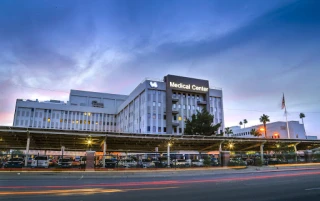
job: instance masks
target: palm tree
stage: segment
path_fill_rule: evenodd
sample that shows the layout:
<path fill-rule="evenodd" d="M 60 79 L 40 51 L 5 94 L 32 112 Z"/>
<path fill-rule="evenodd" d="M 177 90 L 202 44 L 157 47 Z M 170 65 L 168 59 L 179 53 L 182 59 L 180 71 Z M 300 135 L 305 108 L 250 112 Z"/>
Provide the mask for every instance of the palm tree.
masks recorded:
<path fill-rule="evenodd" d="M 305 114 L 304 113 L 300 113 L 299 116 L 302 121 L 302 124 L 304 124 L 303 118 L 305 118 Z"/>
<path fill-rule="evenodd" d="M 253 128 L 252 130 L 251 128 L 250 134 L 256 137 L 258 137 L 262 135 L 259 131 Z"/>
<path fill-rule="evenodd" d="M 240 129 L 243 124 L 243 122 L 241 120 L 239 123 L 240 127 Z"/>
<path fill-rule="evenodd" d="M 262 124 L 263 122 L 264 127 L 265 137 L 266 139 L 267 137 L 266 122 L 270 122 L 269 116 L 264 114 L 259 118 L 261 119 L 259 119 Z"/>
<path fill-rule="evenodd" d="M 247 119 L 244 119 L 243 121 L 244 127 L 245 129 L 245 124 L 249 123 L 248 122 Z"/>
<path fill-rule="evenodd" d="M 230 127 L 226 127 L 225 130 L 225 134 L 228 134 L 228 136 L 231 134 L 233 134 L 233 132 L 231 128 Z"/>

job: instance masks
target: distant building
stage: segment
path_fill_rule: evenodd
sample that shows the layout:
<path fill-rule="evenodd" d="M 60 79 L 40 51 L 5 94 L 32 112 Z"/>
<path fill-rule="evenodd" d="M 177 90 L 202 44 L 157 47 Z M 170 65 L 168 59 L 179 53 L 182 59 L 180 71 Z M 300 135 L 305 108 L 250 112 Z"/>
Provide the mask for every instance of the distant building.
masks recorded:
<path fill-rule="evenodd" d="M 17 99 L 14 117 L 13 126 L 31 128 L 39 128 L 92 131 L 111 132 L 145 133 L 164 134 L 183 134 L 185 127 L 185 120 L 200 111 L 205 108 L 214 116 L 213 123 L 216 124 L 221 123 L 219 130 L 220 134 L 224 129 L 223 97 L 221 89 L 212 89 L 208 86 L 210 81 L 171 75 L 166 75 L 163 80 L 152 80 L 146 79 L 141 83 L 128 95 L 123 95 L 83 91 L 75 90 L 71 90 L 69 100 L 67 103 L 58 100 L 54 100 L 43 102 L 28 100 Z"/>
<path fill-rule="evenodd" d="M 269 123 L 266 124 L 267 130 L 267 138 L 271 138 L 278 139 L 276 138 L 287 139 L 288 137 L 287 130 L 287 126 L 286 122 L 282 122 L 281 121 L 277 122 Z M 258 131 L 263 135 L 260 137 L 264 137 L 264 129 L 263 124 L 259 124 L 261 125 L 257 125 L 245 128 L 240 128 L 239 126 L 235 126 L 231 127 L 233 134 L 230 135 L 230 137 L 253 138 L 251 137 L 255 137 L 250 134 L 250 133 L 252 129 L 254 129 Z M 305 130 L 304 125 L 299 123 L 299 121 L 290 121 L 288 122 L 290 134 L 290 139 L 307 139 L 306 133 Z"/>
<path fill-rule="evenodd" d="M 317 136 L 306 136 L 307 139 L 313 140 L 317 140 Z"/>

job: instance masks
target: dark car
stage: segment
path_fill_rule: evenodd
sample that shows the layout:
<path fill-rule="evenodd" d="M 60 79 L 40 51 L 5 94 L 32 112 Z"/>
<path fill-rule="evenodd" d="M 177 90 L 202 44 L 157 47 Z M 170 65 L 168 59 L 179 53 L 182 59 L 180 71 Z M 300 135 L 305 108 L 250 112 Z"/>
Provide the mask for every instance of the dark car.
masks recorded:
<path fill-rule="evenodd" d="M 24 159 L 22 158 L 12 158 L 6 162 L 4 166 L 6 168 L 22 168 L 24 165 Z"/>
<path fill-rule="evenodd" d="M 216 158 L 211 158 L 211 165 L 214 166 L 219 166 L 219 160 Z"/>
<path fill-rule="evenodd" d="M 105 159 L 105 168 L 116 168 L 117 166 L 117 160 L 109 159 Z"/>
<path fill-rule="evenodd" d="M 72 159 L 70 158 L 62 158 L 64 159 L 59 159 L 58 166 L 62 168 L 71 168 L 72 166 Z"/>

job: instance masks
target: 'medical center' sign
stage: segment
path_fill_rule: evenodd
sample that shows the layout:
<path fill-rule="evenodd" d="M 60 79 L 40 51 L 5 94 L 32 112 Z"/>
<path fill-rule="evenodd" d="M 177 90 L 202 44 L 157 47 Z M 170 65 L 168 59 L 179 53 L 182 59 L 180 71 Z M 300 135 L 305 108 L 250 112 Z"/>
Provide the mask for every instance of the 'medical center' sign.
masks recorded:
<path fill-rule="evenodd" d="M 183 89 L 188 90 L 192 90 L 197 91 L 206 92 L 208 91 L 208 87 L 200 86 L 198 86 L 194 84 L 188 84 L 180 83 L 170 82 L 170 87 L 173 88 Z"/>

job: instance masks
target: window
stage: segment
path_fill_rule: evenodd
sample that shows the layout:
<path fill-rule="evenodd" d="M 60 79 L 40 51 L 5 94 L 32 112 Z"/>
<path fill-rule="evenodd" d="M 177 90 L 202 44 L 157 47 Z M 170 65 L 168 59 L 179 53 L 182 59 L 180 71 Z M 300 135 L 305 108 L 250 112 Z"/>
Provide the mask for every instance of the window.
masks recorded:
<path fill-rule="evenodd" d="M 87 112 L 88 116 L 92 116 L 91 115 L 90 111 L 88 114 Z"/>
<path fill-rule="evenodd" d="M 166 120 L 166 115 L 163 115 L 164 120 Z"/>
<path fill-rule="evenodd" d="M 177 128 L 175 126 L 173 130 L 174 130 L 174 133 L 177 133 Z"/>
<path fill-rule="evenodd" d="M 179 103 L 178 106 L 179 110 L 181 107 L 181 105 Z"/>
<path fill-rule="evenodd" d="M 191 106 L 189 104 L 188 107 L 189 111 L 191 108 Z"/>
<path fill-rule="evenodd" d="M 88 124 L 90 124 L 90 120 L 89 119 Z"/>
<path fill-rule="evenodd" d="M 181 115 L 180 117 L 179 115 L 178 120 L 181 121 L 182 119 Z"/>
<path fill-rule="evenodd" d="M 150 126 L 147 126 L 147 132 L 150 132 Z"/>
<path fill-rule="evenodd" d="M 153 102 L 153 106 L 156 106 L 156 102 L 154 100 Z"/>
<path fill-rule="evenodd" d="M 153 132 L 156 132 L 156 126 L 153 126 Z"/>
<path fill-rule="evenodd" d="M 77 124 L 80 122 L 77 120 L 76 123 Z"/>
<path fill-rule="evenodd" d="M 20 116 L 20 111 L 18 111 L 17 114 L 17 116 Z"/>
<path fill-rule="evenodd" d="M 52 119 L 56 118 L 55 117 L 55 113 L 52 114 Z"/>
<path fill-rule="evenodd" d="M 186 109 L 186 105 L 183 105 L 183 109 Z"/>
<path fill-rule="evenodd" d="M 182 133 L 182 128 L 179 128 L 179 133 Z"/>
<path fill-rule="evenodd" d="M 42 118 L 42 112 L 40 112 L 39 115 L 40 118 Z"/>
<path fill-rule="evenodd" d="M 49 122 L 52 120 L 49 118 L 46 120 Z"/>
<path fill-rule="evenodd" d="M 148 114 L 148 118 L 150 119 L 151 118 L 151 114 L 149 112 Z"/>
<path fill-rule="evenodd" d="M 173 108 L 175 109 L 176 108 L 176 104 L 173 104 Z"/>
<path fill-rule="evenodd" d="M 156 115 L 157 114 L 153 113 L 153 119 L 156 119 Z"/>
<path fill-rule="evenodd" d="M 176 116 L 174 114 L 173 118 L 174 116 L 174 120 L 177 120 Z"/>
<path fill-rule="evenodd" d="M 296 134 L 296 138 L 298 138 L 298 134 Z"/>
<path fill-rule="evenodd" d="M 35 112 L 35 117 L 38 117 L 38 112 Z"/>
<path fill-rule="evenodd" d="M 161 132 L 161 127 L 158 127 L 158 132 Z"/>
<path fill-rule="evenodd" d="M 161 107 L 161 103 L 159 101 L 158 103 L 158 107 Z"/>
<path fill-rule="evenodd" d="M 82 120 L 80 120 L 80 124 L 82 124 Z"/>
<path fill-rule="evenodd" d="M 200 108 L 201 107 L 197 106 L 197 110 L 200 110 Z"/>
<path fill-rule="evenodd" d="M 27 117 L 29 117 L 29 111 L 27 111 L 26 114 Z"/>
<path fill-rule="evenodd" d="M 166 132 L 166 127 L 164 127 L 163 131 Z"/>
<path fill-rule="evenodd" d="M 161 119 L 161 114 L 158 114 L 158 119 Z"/>
<path fill-rule="evenodd" d="M 195 110 L 195 106 L 192 106 L 192 110 Z"/>
<path fill-rule="evenodd" d="M 63 119 L 60 119 L 61 124 L 63 121 Z"/>
<path fill-rule="evenodd" d="M 25 116 L 25 111 L 22 111 L 22 116 Z"/>

